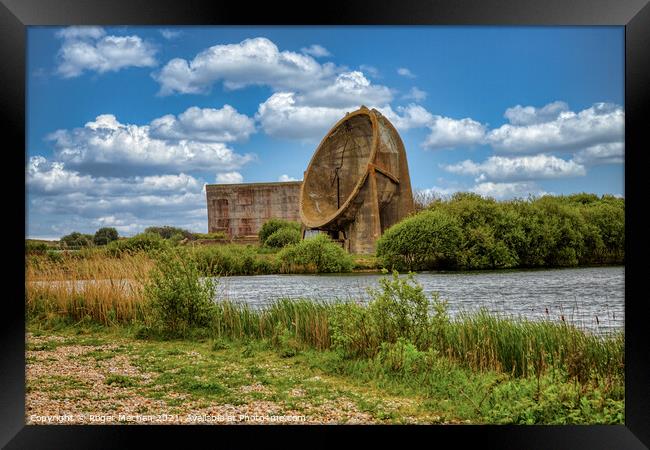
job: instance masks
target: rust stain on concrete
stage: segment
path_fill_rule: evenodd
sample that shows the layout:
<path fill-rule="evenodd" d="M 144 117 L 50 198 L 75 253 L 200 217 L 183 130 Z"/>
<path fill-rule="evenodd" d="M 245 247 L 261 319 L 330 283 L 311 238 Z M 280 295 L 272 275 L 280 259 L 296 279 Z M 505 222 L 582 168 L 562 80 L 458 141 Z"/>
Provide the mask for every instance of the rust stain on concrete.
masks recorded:
<path fill-rule="evenodd" d="M 293 221 L 299 221 L 299 194 L 301 182 L 258 183 L 206 185 L 206 192 L 208 212 L 208 232 L 224 232 L 231 238 L 257 235 L 263 223 L 272 218 L 278 218 Z"/>

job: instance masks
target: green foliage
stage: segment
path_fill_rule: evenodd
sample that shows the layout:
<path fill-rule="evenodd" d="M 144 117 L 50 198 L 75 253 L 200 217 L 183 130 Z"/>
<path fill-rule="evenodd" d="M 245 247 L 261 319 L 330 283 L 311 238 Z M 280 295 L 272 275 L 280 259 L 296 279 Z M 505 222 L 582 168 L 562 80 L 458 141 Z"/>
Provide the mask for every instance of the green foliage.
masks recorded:
<path fill-rule="evenodd" d="M 303 240 L 296 244 L 291 244 L 283 248 L 278 254 L 278 258 L 282 263 L 285 271 L 296 272 L 294 271 L 311 272 L 328 272 L 335 273 L 351 271 L 354 264 L 352 257 L 339 245 L 331 240 L 327 235 L 321 234 L 316 235 L 316 236 Z"/>
<path fill-rule="evenodd" d="M 105 382 L 108 385 L 115 385 L 121 387 L 130 387 L 136 385 L 136 381 L 132 378 L 124 375 L 116 374 L 112 374 L 106 377 Z"/>
<path fill-rule="evenodd" d="M 141 233 L 130 238 L 117 240 L 110 243 L 105 247 L 109 255 L 118 256 L 123 253 L 149 252 L 161 250 L 168 248 L 169 244 L 157 233 Z"/>
<path fill-rule="evenodd" d="M 271 339 L 271 343 L 277 348 L 278 355 L 283 358 L 289 358 L 295 356 L 299 353 L 300 346 L 294 334 L 282 323 L 278 322 L 275 328 L 274 333 Z"/>
<path fill-rule="evenodd" d="M 30 240 L 25 240 L 25 250 L 26 254 L 31 255 L 45 255 L 48 251 L 49 248 L 47 244 L 43 242 L 34 241 Z"/>
<path fill-rule="evenodd" d="M 520 267 L 555 267 L 597 264 L 620 264 L 624 262 L 625 200 L 606 195 L 599 197 L 593 194 L 577 194 L 566 196 L 545 196 L 537 199 L 515 200 L 500 202 L 471 193 L 456 193 L 447 202 L 437 199 L 428 203 L 427 209 L 406 219 L 387 230 L 377 244 L 377 256 L 385 267 L 402 270 L 461 269 L 490 269 Z"/>
<path fill-rule="evenodd" d="M 376 362 L 383 370 L 394 374 L 407 375 L 425 371 L 432 363 L 431 359 L 436 353 L 422 351 L 417 348 L 417 346 L 404 337 L 400 337 L 393 343 L 383 341 L 376 357 Z"/>
<path fill-rule="evenodd" d="M 84 234 L 77 232 L 73 232 L 63 237 L 60 240 L 65 247 L 72 248 L 87 247 L 92 245 L 93 241 L 93 235 Z"/>
<path fill-rule="evenodd" d="M 185 238 L 190 239 L 190 240 L 194 238 L 194 234 L 187 230 L 181 228 L 170 226 L 153 226 L 145 229 L 144 233 L 153 233 L 158 235 L 164 239 L 171 239 L 176 237 L 181 236 L 181 240 Z"/>
<path fill-rule="evenodd" d="M 212 233 L 193 233 L 193 237 L 196 239 L 213 240 L 225 240 L 227 237 L 226 233 L 222 232 L 214 232 Z"/>
<path fill-rule="evenodd" d="M 145 295 L 150 304 L 155 320 L 163 332 L 171 336 L 185 336 L 193 327 L 206 327 L 210 325 L 215 313 L 214 299 L 216 287 L 215 282 L 210 278 L 202 279 L 196 264 L 188 255 L 186 251 L 178 249 L 162 251 L 156 257 L 156 266 L 152 269 L 149 280 L 145 287 Z"/>
<path fill-rule="evenodd" d="M 266 240 L 274 233 L 279 230 L 283 228 L 289 228 L 300 232 L 301 228 L 300 223 L 296 222 L 287 221 L 282 219 L 271 219 L 262 225 L 258 234 L 259 240 L 262 245 L 266 245 Z"/>
<path fill-rule="evenodd" d="M 292 227 L 284 227 L 279 229 L 274 232 L 264 241 L 264 245 L 268 247 L 277 248 L 282 248 L 290 244 L 295 244 L 301 241 L 301 236 L 300 231 Z"/>
<path fill-rule="evenodd" d="M 113 241 L 116 241 L 119 237 L 118 231 L 112 227 L 104 227 L 97 230 L 93 238 L 94 245 L 105 245 Z"/>
<path fill-rule="evenodd" d="M 204 246 L 198 246 L 192 249 L 191 256 L 195 261 L 201 273 L 207 276 L 251 275 L 277 273 L 279 269 L 277 262 L 271 258 L 267 258 L 258 254 L 255 247 L 251 245 L 242 246 L 234 244 L 232 245 Z"/>
<path fill-rule="evenodd" d="M 433 334 L 440 325 L 440 317 L 446 318 L 446 305 L 439 301 L 436 294 L 430 300 L 424 293 L 421 286 L 414 280 L 413 273 L 401 279 L 395 271 L 391 278 L 383 277 L 380 281 L 380 289 L 368 289 L 371 299 L 367 307 L 352 303 L 341 303 L 337 305 L 330 317 L 330 328 L 332 336 L 332 346 L 343 354 L 352 357 L 363 356 L 370 357 L 375 355 L 383 343 L 394 343 L 403 338 L 424 350 L 432 343 Z M 429 312 L 433 307 L 442 312 L 432 317 Z"/>
<path fill-rule="evenodd" d="M 400 278 L 397 272 L 393 272 L 392 278 L 382 277 L 379 282 L 380 289 L 369 288 L 367 292 L 371 295 L 371 300 L 368 306 L 368 312 L 374 323 L 378 334 L 379 341 L 383 343 L 387 342 L 394 343 L 400 338 L 404 338 L 423 348 L 429 341 L 430 326 L 429 310 L 431 302 L 424 293 L 422 286 L 415 282 L 413 274 L 409 274 L 404 278 Z M 432 300 L 437 302 L 437 294 Z"/>
<path fill-rule="evenodd" d="M 377 243 L 377 253 L 386 267 L 395 267 L 400 269 L 421 270 L 436 267 L 447 266 L 459 250 L 461 242 L 461 230 L 457 220 L 453 217 L 438 211 L 425 211 L 412 217 L 406 219 L 387 230 Z"/>

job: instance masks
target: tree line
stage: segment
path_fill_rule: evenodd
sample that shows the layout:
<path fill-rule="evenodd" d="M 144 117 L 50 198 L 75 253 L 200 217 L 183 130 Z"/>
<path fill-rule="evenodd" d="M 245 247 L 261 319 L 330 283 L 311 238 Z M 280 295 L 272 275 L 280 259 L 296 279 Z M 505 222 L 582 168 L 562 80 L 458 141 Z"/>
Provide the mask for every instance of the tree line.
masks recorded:
<path fill-rule="evenodd" d="M 500 201 L 470 193 L 457 193 L 447 200 L 438 198 L 418 199 L 419 212 L 388 229 L 378 241 L 377 255 L 385 267 L 401 270 L 476 269 L 551 267 L 624 263 L 625 231 L 625 200 L 610 195 L 580 194 Z"/>

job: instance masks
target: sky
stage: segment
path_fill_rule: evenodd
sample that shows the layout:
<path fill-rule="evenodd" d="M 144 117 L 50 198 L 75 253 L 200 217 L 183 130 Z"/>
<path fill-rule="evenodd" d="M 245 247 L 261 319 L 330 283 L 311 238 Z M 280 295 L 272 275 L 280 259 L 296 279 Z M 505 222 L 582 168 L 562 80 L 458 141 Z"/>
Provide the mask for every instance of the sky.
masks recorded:
<path fill-rule="evenodd" d="M 624 196 L 624 27 L 462 27 L 458 26 L 358 27 L 122 27 L 27 27 L 26 237 L 56 239 L 73 231 L 92 233 L 102 226 L 115 227 L 124 237 L 136 234 L 151 226 L 172 225 L 198 232 L 207 232 L 206 184 L 300 180 L 318 144 L 335 122 L 361 105 L 377 109 L 395 125 L 405 145 L 413 189 L 444 197 L 463 190 L 498 199 L 584 192 Z"/>

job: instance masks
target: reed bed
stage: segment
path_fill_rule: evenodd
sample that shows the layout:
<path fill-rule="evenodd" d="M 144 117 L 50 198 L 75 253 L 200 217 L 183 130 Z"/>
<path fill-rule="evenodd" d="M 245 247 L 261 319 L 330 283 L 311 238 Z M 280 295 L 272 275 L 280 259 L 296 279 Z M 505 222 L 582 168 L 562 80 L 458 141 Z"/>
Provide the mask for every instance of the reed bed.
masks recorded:
<path fill-rule="evenodd" d="M 600 336 L 589 333 L 564 322 L 536 321 L 501 318 L 482 310 L 478 312 L 462 314 L 445 326 L 435 345 L 440 351 L 470 368 L 480 370 L 495 370 L 511 373 L 516 376 L 536 376 L 562 367 L 569 375 L 585 382 L 592 374 L 609 376 L 622 376 L 624 372 L 624 340 L 623 333 L 617 333 L 611 336 Z"/>
<path fill-rule="evenodd" d="M 84 258 L 80 258 L 70 255 L 63 255 L 55 260 L 45 257 L 31 257 L 26 266 L 25 286 L 26 298 L 26 306 L 28 317 L 37 317 L 58 316 L 77 321 L 88 318 L 96 322 L 107 325 L 130 323 L 145 319 L 146 309 L 143 288 L 154 262 L 144 253 L 137 253 L 132 255 L 126 255 L 119 259 L 109 258 L 99 255 Z"/>
<path fill-rule="evenodd" d="M 244 303 L 218 302 L 214 323 L 214 329 L 218 336 L 234 339 L 273 339 L 281 330 L 289 330 L 302 344 L 321 350 L 329 349 L 331 344 L 329 325 L 329 318 L 332 304 L 304 299 L 297 300 L 289 299 L 279 299 L 263 309 L 254 310 Z"/>

